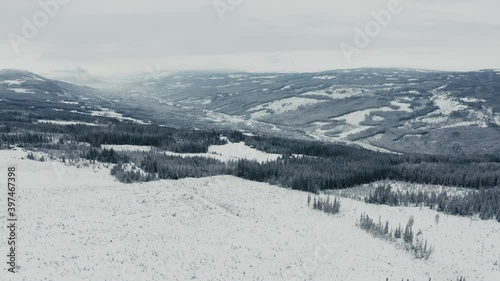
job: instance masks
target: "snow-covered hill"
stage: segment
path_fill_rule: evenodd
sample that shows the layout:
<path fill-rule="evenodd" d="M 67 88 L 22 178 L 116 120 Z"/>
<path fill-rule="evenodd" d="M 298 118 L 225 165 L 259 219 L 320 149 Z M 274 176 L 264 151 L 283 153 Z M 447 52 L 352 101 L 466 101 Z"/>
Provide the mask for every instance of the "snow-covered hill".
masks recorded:
<path fill-rule="evenodd" d="M 122 86 L 116 96 L 159 113 L 177 110 L 188 113 L 182 116 L 201 127 L 223 126 L 260 133 L 300 136 L 325 141 L 357 144 L 372 149 L 385 149 L 397 152 L 414 152 L 423 150 L 429 153 L 500 153 L 500 145 L 493 140 L 500 138 L 500 133 L 497 128 L 500 124 L 500 73 L 493 70 L 466 72 L 445 72 L 404 69 L 385 69 L 363 68 L 348 70 L 335 70 L 319 73 L 223 73 L 189 72 L 163 76 Z M 129 93 L 131 97 L 123 98 L 123 92 Z"/>
<path fill-rule="evenodd" d="M 29 72 L 9 70 L 0 71 L 0 108 L 37 111 L 44 110 L 63 117 L 65 121 L 79 121 L 82 115 L 87 115 L 121 121 L 203 129 L 221 127 L 259 133 L 360 145 L 373 150 L 388 150 L 394 152 L 423 152 L 435 154 L 500 154 L 500 130 L 500 72 L 491 70 L 468 72 L 443 72 L 402 69 L 363 69 L 337 70 L 320 73 L 274 74 L 250 73 L 180 73 L 150 77 L 145 81 L 143 76 L 105 83 L 98 89 L 45 78 Z"/>
<path fill-rule="evenodd" d="M 0 151 L 0 169 L 5 172 L 8 165 L 18 165 L 19 234 L 19 276 L 2 274 L 1 280 L 79 280 L 229 280 L 391 280 L 455 280 L 459 275 L 471 280 L 500 281 L 500 224 L 493 221 L 478 221 L 441 214 L 439 224 L 435 223 L 435 212 L 426 208 L 398 208 L 371 205 L 343 198 L 340 215 L 331 216 L 307 207 L 307 194 L 261 183 L 252 182 L 228 176 L 124 185 L 114 180 L 104 167 L 75 167 L 56 162 L 38 162 L 24 159 L 26 151 Z M 414 260 L 411 255 L 392 244 L 375 238 L 358 228 L 355 224 L 363 211 L 375 218 L 389 219 L 392 225 L 405 224 L 410 216 L 415 216 L 415 230 L 421 230 L 425 238 L 436 248 L 430 260 Z M 0 236 L 7 237 L 6 228 L 1 228 Z M 1 173 L 1 181 L 6 183 L 6 173 Z M 0 220 L 5 221 L 5 213 L 1 212 Z"/>

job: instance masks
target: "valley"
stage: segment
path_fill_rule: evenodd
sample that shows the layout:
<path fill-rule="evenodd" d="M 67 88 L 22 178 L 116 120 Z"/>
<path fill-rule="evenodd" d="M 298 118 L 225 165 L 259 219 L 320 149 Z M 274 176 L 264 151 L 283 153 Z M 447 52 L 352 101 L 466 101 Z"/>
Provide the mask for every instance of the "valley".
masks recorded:
<path fill-rule="evenodd" d="M 500 72 L 491 70 L 466 73 L 452 73 L 397 69 L 356 69 L 316 73 L 287 74 L 239 73 L 180 73 L 155 77 L 153 81 L 131 80 L 109 87 L 93 87 L 51 79 L 28 72 L 15 70 L 0 70 L 0 169 L 15 166 L 18 170 L 19 230 L 17 271 L 22 280 L 316 280 L 470 280 L 495 281 L 499 279 L 500 183 L 499 100 Z"/>

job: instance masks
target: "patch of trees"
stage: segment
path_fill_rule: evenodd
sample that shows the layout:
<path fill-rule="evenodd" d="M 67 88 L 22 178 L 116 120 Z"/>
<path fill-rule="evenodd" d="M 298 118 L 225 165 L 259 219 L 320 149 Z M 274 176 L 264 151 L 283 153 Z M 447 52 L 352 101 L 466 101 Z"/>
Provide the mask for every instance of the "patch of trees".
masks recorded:
<path fill-rule="evenodd" d="M 403 231 L 400 224 L 394 231 L 390 226 L 388 220 L 383 224 L 380 217 L 377 223 L 365 213 L 362 213 L 360 219 L 358 226 L 374 236 L 389 241 L 402 242 L 404 249 L 413 254 L 414 257 L 418 259 L 428 259 L 433 251 L 433 247 L 427 244 L 427 240 L 424 240 L 420 231 L 415 235 L 413 231 L 414 220 L 411 216 L 406 226 Z"/>
<path fill-rule="evenodd" d="M 20 132 L 27 132 L 34 136 L 42 136 L 43 139 L 30 138 L 24 143 L 42 143 L 47 139 L 54 137 L 64 137 L 64 140 L 89 143 L 94 147 L 99 147 L 103 144 L 126 145 L 135 145 L 152 146 L 161 149 L 181 153 L 203 153 L 207 152 L 210 145 L 222 145 L 227 143 L 226 139 L 221 139 L 221 135 L 228 136 L 232 139 L 240 141 L 243 137 L 241 132 L 225 130 L 205 130 L 183 129 L 146 125 L 108 122 L 106 126 L 90 126 L 81 124 L 69 125 L 65 125 L 42 123 L 37 123 L 37 119 L 46 119 L 49 117 L 30 113 L 18 113 L 12 112 L 12 116 L 19 114 L 17 119 L 10 115 L 0 115 L 0 139 L 2 142 L 23 140 L 24 142 L 25 138 L 19 139 Z M 84 120 L 88 122 L 92 122 L 92 120 Z M 11 133 L 16 131 L 16 135 Z M 65 120 L 60 118 L 58 120 Z"/>
<path fill-rule="evenodd" d="M 335 214 L 339 213 L 341 204 L 340 203 L 340 199 L 336 197 L 330 198 L 330 196 L 323 197 L 319 196 L 315 196 L 311 197 L 311 195 L 308 195 L 308 206 L 312 206 L 313 209 L 317 210 L 322 211 L 328 214 Z"/>
<path fill-rule="evenodd" d="M 255 181 L 265 182 L 303 191 L 316 192 L 327 189 L 341 189 L 351 187 L 355 185 L 372 182 L 377 179 L 384 179 L 386 176 L 383 165 L 377 165 L 368 159 L 342 157 L 332 158 L 321 158 L 307 157 L 285 156 L 275 161 L 263 163 L 246 160 L 239 160 L 236 167 L 236 176 Z"/>
<path fill-rule="evenodd" d="M 153 175 L 148 173 L 143 173 L 133 165 L 129 168 L 126 164 L 120 163 L 114 166 L 111 170 L 111 175 L 115 176 L 117 180 L 124 183 L 143 182 L 147 182 L 155 180 L 157 178 Z"/>
<path fill-rule="evenodd" d="M 116 163 L 121 162 L 121 163 L 129 161 L 127 156 L 125 155 L 120 154 L 116 152 L 112 149 L 102 149 L 90 148 L 82 154 L 82 158 L 84 159 L 106 163 Z"/>
<path fill-rule="evenodd" d="M 274 184 L 293 189 L 314 192 L 327 189 L 341 189 L 385 179 L 391 179 L 417 183 L 464 187 L 478 189 L 486 187 L 500 186 L 500 160 L 498 156 L 480 155 L 476 156 L 402 155 L 383 153 L 367 150 L 362 148 L 328 143 L 262 136 L 246 136 L 237 131 L 180 129 L 147 125 L 117 123 L 109 126 L 64 125 L 15 122 L 0 122 L 0 136 L 1 144 L 33 144 L 32 147 L 50 147 L 53 151 L 57 146 L 64 147 L 64 142 L 87 142 L 96 150 L 103 144 L 128 145 L 145 145 L 180 153 L 206 153 L 210 145 L 221 145 L 227 142 L 221 135 L 235 142 L 243 140 L 249 145 L 266 152 L 283 154 L 281 158 L 276 161 L 261 163 L 241 159 L 235 164 L 227 165 L 214 160 L 199 159 L 161 158 L 152 162 L 167 162 L 170 166 L 161 163 L 161 178 L 175 178 L 222 174 L 235 175 L 246 179 Z M 90 150 L 83 157 L 87 159 L 115 163 L 121 160 L 108 151 Z M 22 115 L 29 120 L 36 115 Z M 139 166 L 144 155 L 135 161 Z M 52 143 L 54 139 L 62 140 L 60 144 Z M 177 169 L 174 165 L 181 165 Z"/>
<path fill-rule="evenodd" d="M 234 168 L 234 163 L 231 162 L 227 164 L 214 159 L 201 157 L 191 157 L 169 156 L 163 154 L 149 153 L 143 158 L 138 166 L 144 171 L 151 174 L 156 175 L 157 178 L 162 179 L 178 179 L 191 177 L 196 178 L 223 175 L 229 175 L 233 174 Z"/>
<path fill-rule="evenodd" d="M 464 194 L 452 194 L 446 191 L 438 192 L 430 191 L 422 192 L 424 191 L 413 192 L 409 191 L 403 192 L 393 190 L 390 185 L 382 185 L 373 190 L 365 199 L 365 203 L 378 204 L 383 204 L 393 206 L 397 206 L 422 205 L 427 206 L 438 211 L 454 215 L 465 216 L 470 216 L 478 214 L 481 219 L 496 219 L 500 223 L 500 187 L 480 189 L 476 191 L 471 191 Z"/>
<path fill-rule="evenodd" d="M 1 146 L 18 145 L 28 144 L 49 143 L 53 141 L 50 137 L 43 134 L 26 132 L 20 133 L 13 133 L 10 132 L 6 133 L 0 133 L 0 142 Z"/>
<path fill-rule="evenodd" d="M 220 145 L 228 143 L 219 137 L 224 133 L 220 131 L 204 131 L 184 129 L 185 130 L 144 125 L 129 125 L 121 124 L 110 127 L 87 128 L 86 130 L 73 132 L 74 138 L 77 141 L 90 143 L 93 147 L 98 147 L 103 144 L 125 145 L 136 145 L 151 146 L 170 151 L 181 153 L 202 153 L 207 152 L 210 145 Z"/>
<path fill-rule="evenodd" d="M 300 155 L 315 156 L 313 157 L 303 157 L 297 161 L 288 161 L 287 165 L 292 162 L 297 165 L 301 162 L 316 162 L 311 164 L 316 167 L 312 170 L 322 169 L 321 165 L 328 165 L 339 167 L 336 172 L 330 173 L 327 178 L 334 181 L 333 189 L 346 187 L 344 182 L 345 172 L 355 176 L 351 181 L 353 187 L 360 182 L 366 183 L 380 179 L 389 179 L 400 180 L 409 182 L 464 187 L 476 189 L 487 187 L 500 186 L 500 157 L 491 155 L 458 156 L 413 154 L 401 155 L 376 152 L 360 148 L 319 142 L 260 136 L 252 137 L 245 136 L 245 142 L 260 150 L 272 153 L 276 153 L 288 156 L 296 154 Z M 311 191 L 311 186 L 316 187 L 320 190 L 325 189 L 320 186 L 327 186 L 332 190 L 332 184 L 324 184 L 310 183 L 318 180 L 307 180 L 308 186 L 301 189 Z M 252 174 L 260 174 L 254 170 Z"/>

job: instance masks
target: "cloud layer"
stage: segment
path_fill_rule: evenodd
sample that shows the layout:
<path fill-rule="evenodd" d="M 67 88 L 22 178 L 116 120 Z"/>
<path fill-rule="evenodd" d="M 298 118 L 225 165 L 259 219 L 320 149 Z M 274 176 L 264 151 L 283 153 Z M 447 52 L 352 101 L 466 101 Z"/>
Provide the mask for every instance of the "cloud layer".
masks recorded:
<path fill-rule="evenodd" d="M 31 69 L 36 71 L 59 68 L 63 66 L 80 65 L 98 72 L 142 71 L 146 66 L 159 65 L 166 70 L 193 69 L 235 69 L 255 71 L 309 71 L 366 66 L 386 66 L 460 70 L 500 67 L 500 18 L 496 15 L 500 7 L 500 2 L 491 0 L 460 1 L 442 0 L 401 0 L 402 13 L 391 15 L 390 23 L 382 28 L 367 47 L 361 49 L 349 62 L 339 48 L 342 42 L 354 44 L 356 27 L 362 30 L 374 19 L 373 14 L 387 9 L 388 3 L 395 0 L 308 0 L 296 1 L 274 0 L 151 0 L 135 1 L 113 0 L 22 0 L 0 2 L 0 66 Z M 34 38 L 26 38 L 23 34 L 27 19 L 38 29 Z M 14 33 L 17 37 L 18 54 L 12 46 Z M 54 12 L 45 23 L 41 12 L 49 13 Z M 58 9 L 49 3 L 60 1 Z"/>

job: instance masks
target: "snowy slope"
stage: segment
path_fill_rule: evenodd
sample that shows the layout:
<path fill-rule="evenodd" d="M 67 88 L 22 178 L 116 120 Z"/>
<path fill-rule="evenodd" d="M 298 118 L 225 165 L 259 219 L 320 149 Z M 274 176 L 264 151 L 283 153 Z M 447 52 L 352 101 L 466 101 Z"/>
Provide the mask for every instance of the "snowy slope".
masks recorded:
<path fill-rule="evenodd" d="M 478 221 L 441 214 L 439 226 L 434 225 L 435 212 L 426 208 L 396 208 L 369 205 L 344 198 L 340 215 L 332 216 L 309 209 L 306 204 L 308 194 L 227 176 L 125 185 L 115 181 L 106 169 L 80 168 L 65 166 L 60 163 L 19 160 L 27 153 L 18 151 L 0 151 L 0 169 L 6 172 L 6 166 L 16 164 L 19 170 L 19 190 L 17 195 L 20 202 L 19 256 L 20 264 L 18 277 L 1 272 L 0 280 L 65 280 L 135 280 L 387 280 L 430 280 L 453 280 L 462 274 L 469 280 L 500 281 L 500 224 L 492 221 Z M 429 261 L 415 260 L 407 253 L 358 229 L 355 222 L 363 210 L 373 217 L 389 218 L 391 224 L 406 223 L 410 215 L 415 216 L 415 230 L 421 229 L 423 234 L 436 249 Z M 0 236 L 6 237 L 6 229 L 1 227 Z M 5 182 L 5 175 L 2 171 L 0 181 Z M 2 211 L 0 220 L 5 221 L 5 215 Z M 4 244 L 0 250 L 7 252 Z M 1 201 L 5 203 L 3 191 Z"/>
<path fill-rule="evenodd" d="M 192 157 L 201 157 L 215 159 L 223 162 L 236 161 L 239 159 L 245 159 L 262 163 L 269 161 L 277 160 L 282 155 L 268 153 L 258 150 L 247 145 L 243 142 L 235 143 L 228 141 L 228 143 L 223 145 L 210 145 L 207 153 L 179 153 L 168 151 L 160 151 L 148 146 L 126 145 L 102 145 L 103 148 L 109 149 L 113 149 L 116 151 L 138 151 L 142 152 L 155 151 L 163 153 L 169 156 Z"/>

